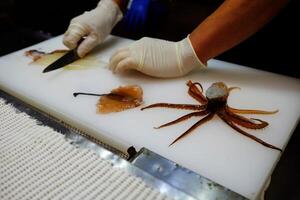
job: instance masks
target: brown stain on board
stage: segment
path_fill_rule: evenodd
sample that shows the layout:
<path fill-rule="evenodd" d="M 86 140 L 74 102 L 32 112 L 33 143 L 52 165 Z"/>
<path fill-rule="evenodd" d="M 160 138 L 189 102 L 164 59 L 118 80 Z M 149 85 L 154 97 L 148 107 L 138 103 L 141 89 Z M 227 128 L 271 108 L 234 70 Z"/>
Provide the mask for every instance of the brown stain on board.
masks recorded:
<path fill-rule="evenodd" d="M 26 56 L 31 58 L 32 60 L 33 61 L 29 64 L 32 65 L 46 67 L 64 55 L 69 51 L 67 50 L 56 50 L 52 52 L 48 53 L 33 49 L 35 50 L 30 50 L 25 52 Z M 93 67 L 97 67 L 101 64 L 103 64 L 104 63 L 100 61 L 94 56 L 88 55 L 66 66 L 62 69 L 67 70 L 82 70 Z"/>

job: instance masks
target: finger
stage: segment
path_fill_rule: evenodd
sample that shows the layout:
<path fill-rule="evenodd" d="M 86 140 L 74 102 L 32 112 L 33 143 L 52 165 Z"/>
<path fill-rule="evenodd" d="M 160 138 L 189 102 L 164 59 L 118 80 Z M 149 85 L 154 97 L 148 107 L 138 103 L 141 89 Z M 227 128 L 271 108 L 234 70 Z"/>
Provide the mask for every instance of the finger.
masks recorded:
<path fill-rule="evenodd" d="M 79 56 L 79 57 L 83 57 L 84 56 L 88 53 L 97 45 L 98 41 L 98 37 L 96 35 L 92 34 L 90 35 L 84 39 L 82 43 L 79 46 L 77 52 Z"/>
<path fill-rule="evenodd" d="M 121 49 L 119 50 L 110 58 L 109 69 L 113 71 L 115 71 L 115 69 L 119 62 L 129 56 L 129 52 L 128 49 Z"/>
<path fill-rule="evenodd" d="M 115 51 L 111 57 L 110 60 L 117 54 L 123 51 L 127 51 L 130 49 L 127 47 L 122 47 L 124 48 L 120 48 Z"/>
<path fill-rule="evenodd" d="M 119 62 L 116 67 L 114 71 L 116 73 L 121 73 L 126 71 L 130 69 L 135 69 L 135 66 L 132 60 L 132 58 L 128 57 L 124 59 Z"/>
<path fill-rule="evenodd" d="M 77 46 L 78 41 L 84 36 L 87 34 L 86 30 L 81 25 L 76 23 L 77 24 L 70 24 L 69 28 L 68 29 L 64 35 L 63 42 L 68 48 L 73 49 Z"/>

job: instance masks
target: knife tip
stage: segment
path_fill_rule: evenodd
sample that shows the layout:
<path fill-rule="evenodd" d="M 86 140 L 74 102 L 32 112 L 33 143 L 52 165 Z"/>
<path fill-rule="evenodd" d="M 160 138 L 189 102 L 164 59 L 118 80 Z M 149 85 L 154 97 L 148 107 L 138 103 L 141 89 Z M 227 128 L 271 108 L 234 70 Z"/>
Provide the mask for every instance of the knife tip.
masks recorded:
<path fill-rule="evenodd" d="M 46 73 L 50 71 L 50 69 L 49 71 L 46 67 L 42 72 L 42 73 Z"/>

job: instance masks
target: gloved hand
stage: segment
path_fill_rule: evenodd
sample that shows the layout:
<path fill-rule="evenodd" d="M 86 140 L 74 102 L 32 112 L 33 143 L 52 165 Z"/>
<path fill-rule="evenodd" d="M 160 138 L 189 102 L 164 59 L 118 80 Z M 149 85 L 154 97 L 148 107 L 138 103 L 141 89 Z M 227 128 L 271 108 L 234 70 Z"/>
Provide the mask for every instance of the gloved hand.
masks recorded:
<path fill-rule="evenodd" d="M 68 28 L 68 29 L 64 35 L 63 42 L 68 48 L 73 49 L 77 46 L 78 41 L 83 37 L 86 36 L 85 40 L 79 45 L 77 54 L 82 57 L 94 48 L 98 44 L 102 42 L 105 38 L 111 31 L 115 24 L 122 19 L 123 15 L 118 5 L 112 0 L 101 0 L 96 8 L 88 12 L 86 12 L 72 19 Z"/>
<path fill-rule="evenodd" d="M 164 78 L 171 77 L 177 77 L 182 76 L 186 74 L 196 67 L 201 68 L 206 66 L 200 61 L 195 53 L 191 43 L 188 37 L 178 42 L 174 42 L 163 40 L 144 37 L 144 38 L 132 43 L 129 47 L 117 50 L 115 54 L 111 58 L 109 67 L 113 72 L 117 73 L 122 72 L 129 69 L 134 69 L 139 71 L 145 74 L 155 77 L 160 77 Z"/>

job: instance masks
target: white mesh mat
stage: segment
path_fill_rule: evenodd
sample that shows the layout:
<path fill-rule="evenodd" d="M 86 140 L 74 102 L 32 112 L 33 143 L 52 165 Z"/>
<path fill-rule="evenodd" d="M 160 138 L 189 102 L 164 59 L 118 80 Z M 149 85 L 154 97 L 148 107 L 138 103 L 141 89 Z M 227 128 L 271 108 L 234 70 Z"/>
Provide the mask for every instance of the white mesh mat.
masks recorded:
<path fill-rule="evenodd" d="M 141 179 L 134 176 L 121 169 L 113 167 L 112 163 L 107 160 L 101 158 L 96 154 L 90 150 L 82 149 L 72 145 L 66 141 L 63 135 L 47 127 L 37 125 L 36 121 L 24 113 L 16 113 L 16 111 L 12 106 L 7 104 L 0 97 L 0 200 L 13 199 L 99 199 L 126 199 L 130 200 L 143 199 L 151 200 L 156 199 L 170 199 L 145 183 Z"/>

